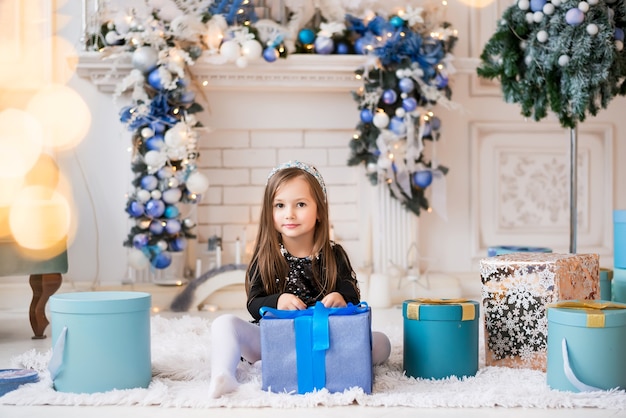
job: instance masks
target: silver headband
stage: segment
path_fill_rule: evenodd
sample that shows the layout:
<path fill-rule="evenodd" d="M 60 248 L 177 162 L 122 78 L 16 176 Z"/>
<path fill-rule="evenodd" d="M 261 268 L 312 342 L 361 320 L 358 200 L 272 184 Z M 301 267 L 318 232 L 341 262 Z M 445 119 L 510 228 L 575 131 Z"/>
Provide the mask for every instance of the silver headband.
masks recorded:
<path fill-rule="evenodd" d="M 321 175 L 317 169 L 312 165 L 302 162 L 295 160 L 283 163 L 274 168 L 269 174 L 267 178 L 267 182 L 275 174 L 280 171 L 284 169 L 291 168 L 297 168 L 306 172 L 310 174 L 317 180 L 323 191 L 326 200 L 326 187 L 323 179 Z"/>

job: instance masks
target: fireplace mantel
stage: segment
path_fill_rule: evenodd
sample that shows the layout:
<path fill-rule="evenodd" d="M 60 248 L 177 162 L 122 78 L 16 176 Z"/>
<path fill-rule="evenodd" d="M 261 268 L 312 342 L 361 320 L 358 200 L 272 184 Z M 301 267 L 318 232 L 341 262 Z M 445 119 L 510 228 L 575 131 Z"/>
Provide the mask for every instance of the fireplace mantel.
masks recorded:
<path fill-rule="evenodd" d="M 243 69 L 232 63 L 221 64 L 212 64 L 201 58 L 192 66 L 192 73 L 196 81 L 210 90 L 248 91 L 253 90 L 261 91 L 266 90 L 331 91 L 348 92 L 357 88 L 362 84 L 355 78 L 354 71 L 365 63 L 367 58 L 360 55 L 322 55 L 294 54 L 285 59 L 280 59 L 273 63 L 268 63 L 262 60 L 251 62 Z M 104 59 L 98 52 L 79 54 L 78 75 L 91 81 L 101 92 L 112 93 L 119 82 L 128 75 L 132 67 L 130 59 Z M 462 72 L 473 69 L 473 63 L 467 60 L 455 60 L 454 64 L 458 71 Z"/>

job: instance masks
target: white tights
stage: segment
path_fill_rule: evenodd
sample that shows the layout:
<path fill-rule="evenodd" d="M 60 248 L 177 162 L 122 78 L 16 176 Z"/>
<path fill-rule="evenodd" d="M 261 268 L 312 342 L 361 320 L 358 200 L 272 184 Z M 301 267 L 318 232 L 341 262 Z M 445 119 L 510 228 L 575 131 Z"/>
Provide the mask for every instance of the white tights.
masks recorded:
<path fill-rule="evenodd" d="M 211 332 L 211 380 L 208 394 L 215 399 L 238 388 L 238 383 L 235 376 L 238 363 L 242 357 L 247 361 L 251 363 L 261 360 L 261 350 L 260 329 L 258 325 L 248 322 L 232 314 L 226 314 L 218 317 L 213 321 Z M 389 338 L 381 332 L 372 332 L 372 358 L 373 364 L 381 364 L 389 358 L 391 348 Z"/>

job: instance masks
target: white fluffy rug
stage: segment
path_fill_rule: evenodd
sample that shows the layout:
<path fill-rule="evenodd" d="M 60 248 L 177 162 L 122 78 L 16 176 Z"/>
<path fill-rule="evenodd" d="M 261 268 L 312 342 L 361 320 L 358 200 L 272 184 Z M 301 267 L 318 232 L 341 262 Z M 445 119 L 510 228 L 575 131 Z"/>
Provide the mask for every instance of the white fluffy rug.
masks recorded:
<path fill-rule="evenodd" d="M 495 407 L 554 408 L 589 407 L 618 409 L 626 409 L 626 391 L 612 391 L 589 393 L 570 393 L 551 390 L 547 387 L 545 374 L 534 370 L 482 367 L 476 376 L 462 380 L 453 378 L 438 381 L 407 378 L 402 372 L 402 329 L 384 329 L 391 338 L 393 349 L 390 361 L 375 368 L 374 391 L 370 396 L 357 389 L 332 394 L 324 390 L 304 395 L 275 394 L 261 391 L 260 364 L 239 363 L 238 377 L 242 384 L 236 392 L 219 399 L 211 399 L 207 396 L 210 373 L 209 359 L 210 347 L 210 320 L 192 316 L 170 319 L 157 316 L 152 318 L 152 352 L 153 378 L 149 388 L 124 390 L 93 394 L 78 394 L 55 392 L 46 368 L 51 352 L 42 353 L 32 350 L 14 358 L 12 367 L 37 369 L 40 373 L 40 382 L 24 385 L 0 398 L 0 404 L 33 405 L 128 405 L 207 408 L 218 407 L 275 407 L 284 408 L 349 405 L 354 403 L 366 406 L 457 407 Z"/>

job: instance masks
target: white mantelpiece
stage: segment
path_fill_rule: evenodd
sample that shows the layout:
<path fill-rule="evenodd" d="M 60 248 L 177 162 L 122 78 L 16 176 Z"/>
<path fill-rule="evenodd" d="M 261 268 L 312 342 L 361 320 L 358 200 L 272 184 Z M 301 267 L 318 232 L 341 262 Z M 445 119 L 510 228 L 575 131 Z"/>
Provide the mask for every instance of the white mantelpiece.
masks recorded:
<path fill-rule="evenodd" d="M 279 89 L 305 91 L 351 91 L 362 85 L 355 77 L 355 70 L 367 63 L 368 58 L 360 55 L 332 55 L 294 54 L 285 59 L 280 59 L 273 63 L 268 63 L 262 60 L 251 62 L 244 68 L 239 68 L 233 63 L 213 64 L 201 58 L 191 68 L 196 81 L 210 90 L 274 90 Z M 80 76 L 90 80 L 101 92 L 111 93 L 115 90 L 115 86 L 129 73 L 132 67 L 129 59 L 103 59 L 101 53 L 93 52 L 80 54 L 77 71 Z M 467 59 L 454 60 L 454 65 L 459 73 L 474 73 L 476 64 L 475 60 Z"/>

